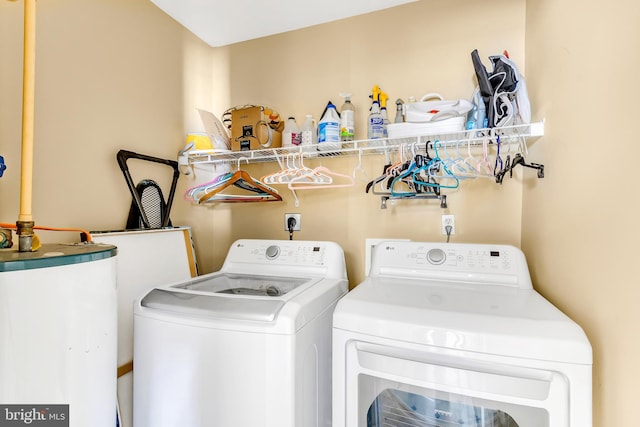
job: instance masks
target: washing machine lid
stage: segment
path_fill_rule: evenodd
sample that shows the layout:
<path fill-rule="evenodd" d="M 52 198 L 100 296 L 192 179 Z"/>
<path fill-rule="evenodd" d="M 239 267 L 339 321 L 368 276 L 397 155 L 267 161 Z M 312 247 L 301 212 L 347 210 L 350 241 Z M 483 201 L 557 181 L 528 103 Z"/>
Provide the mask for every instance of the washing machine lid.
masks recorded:
<path fill-rule="evenodd" d="M 395 340 L 468 351 L 524 358 L 583 364 L 592 364 L 592 351 L 587 337 L 579 326 L 534 290 L 511 287 L 437 281 L 370 277 L 339 301 L 334 313 L 334 328 Z"/>
<path fill-rule="evenodd" d="M 153 289 L 141 301 L 141 306 L 144 307 L 185 314 L 209 317 L 217 319 L 246 320 L 264 322 L 270 322 L 276 319 L 289 297 L 305 286 L 309 286 L 318 280 L 308 278 L 248 275 L 224 273 L 206 275 L 196 279 L 166 287 Z"/>
<path fill-rule="evenodd" d="M 173 286 L 176 289 L 182 289 L 210 293 L 259 296 L 266 297 L 276 297 L 283 296 L 309 282 L 309 278 L 274 276 L 251 275 L 232 273 L 220 273 L 215 275 L 193 280 L 185 283 Z"/>

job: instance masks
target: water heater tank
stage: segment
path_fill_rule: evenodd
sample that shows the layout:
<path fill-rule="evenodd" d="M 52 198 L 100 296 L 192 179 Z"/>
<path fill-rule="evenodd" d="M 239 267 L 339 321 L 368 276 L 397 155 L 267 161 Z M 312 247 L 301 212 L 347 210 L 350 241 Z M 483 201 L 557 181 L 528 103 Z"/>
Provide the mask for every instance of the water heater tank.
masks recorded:
<path fill-rule="evenodd" d="M 110 245 L 98 244 L 45 244 L 36 252 L 21 252 L 11 249 L 0 249 L 0 426 L 6 420 L 58 420 L 61 425 L 73 427 L 115 427 L 116 421 L 117 341 L 116 248 Z"/>

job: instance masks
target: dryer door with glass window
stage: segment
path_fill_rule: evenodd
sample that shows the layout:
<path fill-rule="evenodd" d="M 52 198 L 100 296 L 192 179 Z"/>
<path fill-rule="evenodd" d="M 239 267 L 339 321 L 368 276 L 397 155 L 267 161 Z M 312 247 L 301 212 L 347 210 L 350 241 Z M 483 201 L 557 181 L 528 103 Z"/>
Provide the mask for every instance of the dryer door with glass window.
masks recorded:
<path fill-rule="evenodd" d="M 416 351 L 363 342 L 353 341 L 347 345 L 346 393 L 347 397 L 346 410 L 347 426 L 362 427 L 438 427 L 461 426 L 486 427 L 558 427 L 568 425 L 568 381 L 565 376 L 558 372 L 508 364 L 479 360 L 438 349 L 434 352 Z"/>

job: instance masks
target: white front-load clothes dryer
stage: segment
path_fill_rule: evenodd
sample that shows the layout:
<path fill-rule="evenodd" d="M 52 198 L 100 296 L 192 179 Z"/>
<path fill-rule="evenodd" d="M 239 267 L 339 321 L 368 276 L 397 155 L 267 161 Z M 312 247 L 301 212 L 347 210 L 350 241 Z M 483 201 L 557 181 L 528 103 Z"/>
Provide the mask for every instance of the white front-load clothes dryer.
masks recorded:
<path fill-rule="evenodd" d="M 334 305 L 348 290 L 343 250 L 336 243 L 328 242 L 253 240 L 237 240 L 231 247 L 220 271 L 185 281 L 155 288 L 137 302 L 134 309 L 134 427 L 313 427 L 331 425 L 331 324 Z"/>
<path fill-rule="evenodd" d="M 333 334 L 333 427 L 373 427 L 392 426 L 415 427 L 592 427 L 592 348 L 582 329 L 533 289 L 525 257 L 520 250 L 512 246 L 469 244 L 444 244 L 409 242 L 383 242 L 374 248 L 370 275 L 342 299 L 335 308 Z"/>

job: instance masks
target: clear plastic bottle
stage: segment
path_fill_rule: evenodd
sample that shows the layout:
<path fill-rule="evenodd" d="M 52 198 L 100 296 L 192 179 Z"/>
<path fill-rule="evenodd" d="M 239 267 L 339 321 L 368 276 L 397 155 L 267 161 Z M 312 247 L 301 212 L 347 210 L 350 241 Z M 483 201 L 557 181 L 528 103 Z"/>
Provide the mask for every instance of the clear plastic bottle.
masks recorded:
<path fill-rule="evenodd" d="M 289 117 L 285 124 L 284 129 L 282 135 L 282 146 L 285 147 L 297 146 L 301 144 L 301 134 L 294 117 Z"/>
<path fill-rule="evenodd" d="M 318 124 L 318 150 L 322 151 L 329 150 L 336 150 L 341 147 L 340 140 L 340 119 L 335 106 L 330 100 L 322 117 Z"/>
<path fill-rule="evenodd" d="M 315 146 L 318 142 L 317 137 L 317 133 L 315 123 L 315 121 L 312 116 L 313 115 L 307 114 L 304 122 L 301 127 L 301 146 Z"/>
<path fill-rule="evenodd" d="M 399 97 L 396 101 L 396 115 L 394 124 L 395 123 L 403 123 L 404 121 L 404 117 L 403 108 L 404 102 Z"/>
<path fill-rule="evenodd" d="M 387 137 L 388 135 L 387 125 L 389 124 L 389 120 L 388 118 L 387 111 L 386 107 L 382 107 L 384 108 L 381 108 L 381 115 L 383 119 L 383 133 L 384 137 Z"/>
<path fill-rule="evenodd" d="M 354 139 L 355 131 L 355 109 L 354 105 L 350 102 L 351 93 L 341 93 L 340 95 L 344 97 L 345 101 L 341 108 L 340 123 L 340 137 L 341 141 L 351 141 Z"/>
<path fill-rule="evenodd" d="M 379 105 L 378 101 L 373 101 L 370 114 L 368 120 L 368 139 L 377 139 L 384 138 L 384 123 L 383 118 L 381 114 Z"/>
<path fill-rule="evenodd" d="M 388 96 L 385 92 L 381 92 L 379 96 L 380 100 L 380 111 L 383 118 L 383 131 L 384 137 L 388 137 L 388 133 L 387 126 L 389 123 L 386 104 L 387 105 Z"/>

